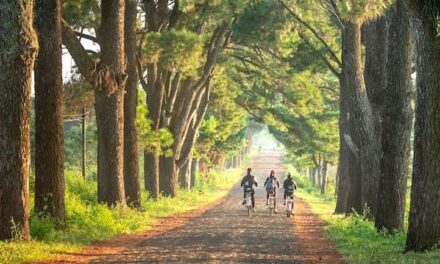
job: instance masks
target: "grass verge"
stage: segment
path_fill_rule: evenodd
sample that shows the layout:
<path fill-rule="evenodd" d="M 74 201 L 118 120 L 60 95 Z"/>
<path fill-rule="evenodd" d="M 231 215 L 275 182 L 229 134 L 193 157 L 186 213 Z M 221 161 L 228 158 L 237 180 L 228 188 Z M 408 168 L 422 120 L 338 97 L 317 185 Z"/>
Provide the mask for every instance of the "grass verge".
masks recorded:
<path fill-rule="evenodd" d="M 334 197 L 329 194 L 321 195 L 318 190 L 313 188 L 308 180 L 303 178 L 298 178 L 299 191 L 297 193 L 298 197 L 302 198 L 309 206 L 314 213 L 318 215 L 325 223 L 325 229 L 327 237 L 334 242 L 337 249 L 344 257 L 348 263 L 360 263 L 413 264 L 417 263 L 436 264 L 440 263 L 440 248 L 426 253 L 415 253 L 411 252 L 403 254 L 406 237 L 406 233 L 397 233 L 393 235 L 389 235 L 377 232 L 372 221 L 367 220 L 358 215 L 353 215 L 349 217 L 345 217 L 342 215 L 334 215 L 335 201 Z"/>
<path fill-rule="evenodd" d="M 142 192 L 143 202 L 141 212 L 125 207 L 116 206 L 111 208 L 96 202 L 96 182 L 84 182 L 78 171 L 66 171 L 66 206 L 67 220 L 63 223 L 56 223 L 52 219 L 37 217 L 32 211 L 31 216 L 31 241 L 23 241 L 18 237 L 11 241 L 5 242 L 0 242 L 0 263 L 19 263 L 49 259 L 59 254 L 72 253 L 95 241 L 104 240 L 119 234 L 125 234 L 149 230 L 158 219 L 198 208 L 223 197 L 240 178 L 241 169 L 210 173 L 207 177 L 199 176 L 196 187 L 191 192 L 179 191 L 177 198 L 162 197 L 158 202 L 154 202 L 148 198 L 148 193 Z"/>

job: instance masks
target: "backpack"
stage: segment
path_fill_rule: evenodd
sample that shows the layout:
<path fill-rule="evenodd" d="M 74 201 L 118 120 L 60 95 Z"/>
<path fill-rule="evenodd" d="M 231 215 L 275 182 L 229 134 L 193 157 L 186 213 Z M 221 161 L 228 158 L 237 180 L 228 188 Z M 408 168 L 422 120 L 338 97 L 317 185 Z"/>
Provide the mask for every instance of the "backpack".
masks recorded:
<path fill-rule="evenodd" d="M 294 182 L 291 180 L 287 182 L 287 185 L 286 192 L 291 193 L 293 193 L 294 189 Z"/>
<path fill-rule="evenodd" d="M 267 182 L 266 185 L 266 191 L 269 192 L 273 192 L 275 188 L 274 181 L 275 183 L 276 178 L 274 177 L 269 177 Z"/>
<path fill-rule="evenodd" d="M 253 177 L 246 177 L 244 184 L 243 183 L 244 191 L 247 192 L 252 191 L 253 185 Z"/>

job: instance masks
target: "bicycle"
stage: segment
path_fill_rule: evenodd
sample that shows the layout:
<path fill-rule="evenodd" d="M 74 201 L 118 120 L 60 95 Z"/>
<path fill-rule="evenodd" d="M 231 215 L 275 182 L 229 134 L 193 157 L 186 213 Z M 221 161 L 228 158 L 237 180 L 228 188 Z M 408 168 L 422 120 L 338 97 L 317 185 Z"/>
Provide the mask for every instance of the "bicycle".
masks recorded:
<path fill-rule="evenodd" d="M 252 211 L 252 207 L 251 192 L 247 192 L 246 191 L 244 200 L 243 204 L 247 209 L 247 215 L 250 216 Z"/>
<path fill-rule="evenodd" d="M 275 197 L 274 192 L 270 192 L 269 194 L 269 198 L 268 205 L 270 216 L 273 216 L 273 212 L 275 211 Z"/>
<path fill-rule="evenodd" d="M 286 213 L 287 217 L 293 216 L 294 214 L 294 208 L 293 210 L 294 204 L 293 195 L 288 195 L 286 198 Z"/>

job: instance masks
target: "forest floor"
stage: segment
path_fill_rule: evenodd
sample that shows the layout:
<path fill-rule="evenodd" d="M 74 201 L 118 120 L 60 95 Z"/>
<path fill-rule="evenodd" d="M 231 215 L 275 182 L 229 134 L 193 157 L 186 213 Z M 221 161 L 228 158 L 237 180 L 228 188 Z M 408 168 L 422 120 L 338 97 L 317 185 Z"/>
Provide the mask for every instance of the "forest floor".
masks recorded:
<path fill-rule="evenodd" d="M 250 162 L 249 166 L 253 168 L 253 173 L 256 177 L 259 184 L 255 195 L 257 212 L 248 218 L 247 212 L 241 204 L 243 193 L 238 183 L 225 198 L 198 209 L 162 219 L 150 230 L 143 233 L 118 236 L 112 239 L 96 243 L 87 247 L 79 253 L 61 255 L 56 259 L 38 263 L 333 263 L 344 263 L 342 256 L 337 252 L 332 244 L 324 235 L 323 222 L 314 214 L 310 210 L 301 199 L 295 197 L 295 216 L 288 218 L 285 213 L 285 208 L 282 204 L 282 188 L 278 194 L 278 213 L 271 217 L 265 203 L 266 199 L 263 184 L 270 170 L 274 168 L 281 184 L 284 179 L 285 169 L 283 153 L 266 151 L 255 156 Z"/>

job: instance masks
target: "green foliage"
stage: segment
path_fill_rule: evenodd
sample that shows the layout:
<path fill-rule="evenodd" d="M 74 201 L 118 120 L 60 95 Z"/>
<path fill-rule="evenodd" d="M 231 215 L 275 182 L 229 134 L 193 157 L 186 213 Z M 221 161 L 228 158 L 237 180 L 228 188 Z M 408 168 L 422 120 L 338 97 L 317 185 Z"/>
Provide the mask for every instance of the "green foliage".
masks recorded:
<path fill-rule="evenodd" d="M 366 21 L 371 20 L 378 17 L 383 14 L 383 13 L 387 7 L 392 5 L 395 0 L 343 0 L 339 1 L 336 1 L 339 9 L 342 15 L 343 19 L 355 22 L 359 22 L 362 23 Z"/>
<path fill-rule="evenodd" d="M 333 211 L 335 207 L 335 199 L 328 195 L 322 195 L 315 193 L 308 193 L 300 189 L 298 195 L 311 207 L 312 211 L 320 216 L 325 223 L 325 228 L 326 234 L 335 244 L 338 251 L 341 252 L 348 263 L 381 263 L 385 264 L 394 263 L 398 264 L 413 263 L 437 263 L 440 256 L 440 248 L 426 253 L 403 253 L 406 239 L 406 234 L 403 232 L 398 232 L 391 235 L 383 233 L 377 232 L 372 221 L 366 219 L 358 214 L 354 214 L 348 217 L 341 215 L 334 215 Z"/>
<path fill-rule="evenodd" d="M 138 94 L 137 117 L 136 121 L 138 136 L 138 143 L 140 148 L 151 152 L 155 152 L 162 153 L 170 155 L 170 150 L 168 148 L 172 145 L 174 140 L 171 132 L 165 128 L 162 128 L 156 131 L 151 129 L 152 122 L 148 117 L 148 108 L 145 102 L 146 96 L 145 91 L 139 90 Z"/>
<path fill-rule="evenodd" d="M 204 160 L 211 167 L 215 167 L 221 164 L 226 157 L 234 154 L 243 147 L 246 134 L 246 116 L 243 110 L 236 104 L 234 100 L 238 95 L 238 88 L 227 78 L 225 68 L 219 68 L 211 83 L 212 91 L 210 105 L 201 126 L 199 133 L 199 138 L 197 144 L 197 152 L 200 158 Z"/>
<path fill-rule="evenodd" d="M 440 5 L 439 1 L 433 0 L 424 0 L 423 3 L 423 12 L 432 22 L 438 33 L 440 33 Z"/>
<path fill-rule="evenodd" d="M 65 131 L 64 146 L 65 167 L 81 167 L 82 151 L 82 128 L 81 123 L 78 122 L 74 123 L 70 123 L 71 126 Z M 95 164 L 97 156 L 96 152 L 97 144 L 97 131 L 96 124 L 90 120 L 88 120 L 86 126 L 86 163 L 90 165 L 88 165 L 88 169 L 95 171 L 95 166 L 90 164 Z"/>
<path fill-rule="evenodd" d="M 146 192 L 142 192 L 143 206 L 140 211 L 127 207 L 115 206 L 110 208 L 102 204 L 97 204 L 97 186 L 94 180 L 85 182 L 78 171 L 67 170 L 65 174 L 66 182 L 66 206 L 67 220 L 63 223 L 58 223 L 47 217 L 37 217 L 32 209 L 31 220 L 31 241 L 22 241 L 18 240 L 5 242 L 0 241 L 0 263 L 20 263 L 51 258 L 58 254 L 66 254 L 80 251 L 81 247 L 96 241 L 110 238 L 116 235 L 137 232 L 152 228 L 156 219 L 191 210 L 220 198 L 238 181 L 241 176 L 238 169 L 221 172 L 213 172 L 207 177 L 198 176 L 197 187 L 192 192 L 179 191 L 178 198 L 161 197 L 157 203 L 149 200 Z"/>
<path fill-rule="evenodd" d="M 98 28 L 100 21 L 100 1 L 94 0 L 74 0 L 76 1 L 68 0 L 62 0 L 62 17 L 68 24 L 73 26 L 77 28 Z"/>
<path fill-rule="evenodd" d="M 185 29 L 180 30 L 173 29 L 161 32 L 151 32 L 146 35 L 144 50 L 144 52 L 148 57 L 150 63 L 159 63 L 160 66 L 165 69 L 174 70 L 178 69 L 183 74 L 194 76 L 197 74 L 197 70 L 199 66 L 203 51 L 203 40 L 200 35 Z"/>

